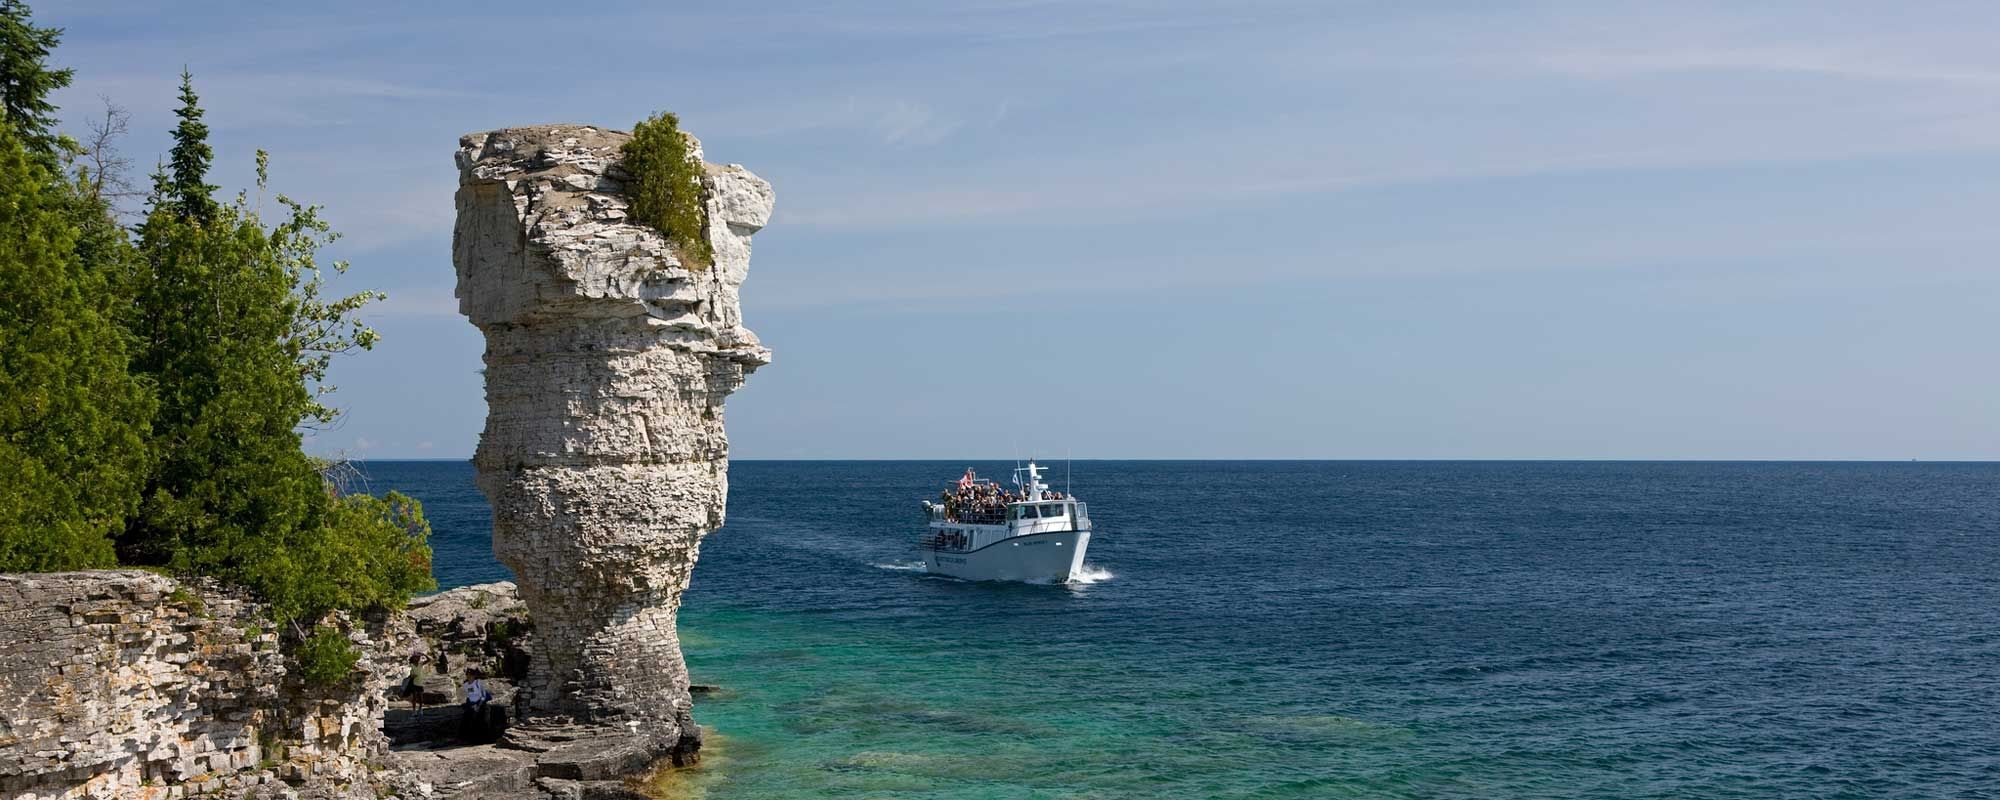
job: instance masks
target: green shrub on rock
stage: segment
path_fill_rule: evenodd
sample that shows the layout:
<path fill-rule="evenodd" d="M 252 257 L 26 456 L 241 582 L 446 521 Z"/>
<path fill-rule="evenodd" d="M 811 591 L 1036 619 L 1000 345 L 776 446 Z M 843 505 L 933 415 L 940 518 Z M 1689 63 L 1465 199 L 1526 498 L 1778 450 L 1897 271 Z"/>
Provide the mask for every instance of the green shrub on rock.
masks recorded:
<path fill-rule="evenodd" d="M 431 572 L 431 551 L 427 541 L 430 527 L 417 500 L 391 491 L 384 498 L 360 493 L 330 499 L 324 524 L 303 534 L 290 554 L 276 555 L 264 562 L 255 583 L 280 619 L 307 617 L 331 610 L 400 609 L 412 594 L 437 588 Z"/>
<path fill-rule="evenodd" d="M 713 250 L 707 238 L 708 224 L 705 195 L 704 167 L 693 151 L 690 138 L 678 128 L 678 116 L 664 111 L 634 125 L 631 139 L 622 146 L 622 167 L 634 177 L 627 187 L 631 218 L 662 231 L 684 265 L 690 269 L 704 269 L 713 264 Z"/>
<path fill-rule="evenodd" d="M 360 654 L 345 635 L 331 627 L 319 627 L 299 643 L 294 653 L 294 659 L 298 663 L 302 679 L 311 686 L 320 687 L 336 686 L 345 680 L 359 661 Z"/>

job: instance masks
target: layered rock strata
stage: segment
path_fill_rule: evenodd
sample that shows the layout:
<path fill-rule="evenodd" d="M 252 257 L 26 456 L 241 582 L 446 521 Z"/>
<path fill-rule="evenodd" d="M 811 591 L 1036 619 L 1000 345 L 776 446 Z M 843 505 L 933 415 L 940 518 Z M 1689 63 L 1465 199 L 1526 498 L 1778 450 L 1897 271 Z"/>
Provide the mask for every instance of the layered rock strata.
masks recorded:
<path fill-rule="evenodd" d="M 365 655 L 346 679 L 328 688 L 306 685 L 280 647 L 279 634 L 262 608 L 242 594 L 209 584 L 179 582 L 149 572 L 124 570 L 0 576 L 0 721 L 0 796 L 25 800 L 161 800 L 200 795 L 240 798 L 377 798 L 387 786 L 370 765 L 388 751 L 380 723 L 390 687 L 403 677 L 400 658 L 413 636 L 394 616 L 364 624 L 335 620 Z"/>
<path fill-rule="evenodd" d="M 494 551 L 515 573 L 536 627 L 536 651 L 523 689 L 530 714 L 509 743 L 552 752 L 543 762 L 573 765 L 544 772 L 556 778 L 597 778 L 663 753 L 687 760 L 699 745 L 674 620 L 703 536 L 723 524 L 728 472 L 723 400 L 771 355 L 743 325 L 737 295 L 748 269 L 751 236 L 767 222 L 774 198 L 768 184 L 739 166 L 706 166 L 705 188 L 712 266 L 685 263 L 658 230 L 629 220 L 620 152 L 626 133 L 575 125 L 546 125 L 475 133 L 461 139 L 454 253 L 461 311 L 484 333 L 488 417 L 475 460 L 480 486 L 494 507 Z M 562 755 L 565 750 L 600 755 L 610 747 L 622 765 Z M 618 732 L 629 751 L 578 729 Z"/>

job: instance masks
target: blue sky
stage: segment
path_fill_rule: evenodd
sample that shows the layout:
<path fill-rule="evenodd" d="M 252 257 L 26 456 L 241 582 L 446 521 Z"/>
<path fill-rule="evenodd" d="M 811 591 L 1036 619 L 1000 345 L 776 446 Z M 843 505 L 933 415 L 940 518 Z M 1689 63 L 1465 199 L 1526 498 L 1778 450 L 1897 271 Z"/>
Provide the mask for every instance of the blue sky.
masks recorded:
<path fill-rule="evenodd" d="M 59 99 L 74 130 L 104 95 L 134 113 L 128 151 L 144 165 L 164 149 L 179 68 L 193 70 L 214 130 L 220 184 L 247 186 L 256 147 L 271 151 L 274 189 L 325 205 L 353 267 L 344 285 L 390 292 L 369 315 L 384 343 L 335 367 L 344 423 L 314 437 L 314 450 L 372 458 L 469 456 L 483 421 L 479 337 L 451 300 L 452 151 L 463 132 L 562 120 L 621 127 L 657 109 L 677 110 L 714 160 L 745 164 L 776 185 L 779 211 L 756 241 L 745 316 L 778 355 L 728 406 L 737 458 L 1007 457 L 1032 453 L 1110 458 L 2000 458 L 2000 47 L 2000 3 L 912 2 L 716 4 L 342 3 L 316 13 L 268 3 L 42 2 L 38 18 L 69 31 L 57 59 L 79 75 Z"/>

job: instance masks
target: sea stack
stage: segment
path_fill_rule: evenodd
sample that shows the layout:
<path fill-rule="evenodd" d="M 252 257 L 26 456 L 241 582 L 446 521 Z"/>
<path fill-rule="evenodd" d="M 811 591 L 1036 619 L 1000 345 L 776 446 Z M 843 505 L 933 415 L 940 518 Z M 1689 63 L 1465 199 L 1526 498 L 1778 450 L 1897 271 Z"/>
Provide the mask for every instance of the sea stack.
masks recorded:
<path fill-rule="evenodd" d="M 527 684 L 529 717 L 510 734 L 513 745 L 543 751 L 543 775 L 598 780 L 667 754 L 679 764 L 693 759 L 699 746 L 675 616 L 704 535 L 724 524 L 728 451 L 723 402 L 771 354 L 742 323 L 738 291 L 749 269 L 750 237 L 766 223 L 774 205 L 770 185 L 738 165 L 705 165 L 704 185 L 713 264 L 685 263 L 659 230 L 630 220 L 620 151 L 629 134 L 582 125 L 543 125 L 470 134 L 460 139 L 454 258 L 460 311 L 484 333 L 487 419 L 475 459 L 478 484 L 492 504 L 494 553 L 514 572 L 537 633 Z"/>

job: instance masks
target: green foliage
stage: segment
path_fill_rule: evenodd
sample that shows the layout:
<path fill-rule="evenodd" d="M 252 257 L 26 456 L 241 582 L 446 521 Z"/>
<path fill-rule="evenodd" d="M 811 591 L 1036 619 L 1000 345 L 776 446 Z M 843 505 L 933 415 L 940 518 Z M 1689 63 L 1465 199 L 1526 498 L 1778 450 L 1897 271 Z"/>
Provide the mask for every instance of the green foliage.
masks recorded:
<path fill-rule="evenodd" d="M 707 236 L 708 222 L 705 198 L 704 167 L 691 149 L 689 136 L 679 130 L 677 115 L 663 112 L 635 124 L 631 139 L 622 146 L 622 167 L 634 177 L 628 188 L 631 218 L 662 231 L 684 265 L 692 269 L 704 269 L 713 264 L 713 251 Z"/>
<path fill-rule="evenodd" d="M 190 613 L 196 616 L 206 616 L 205 602 L 199 594 L 188 590 L 186 587 L 177 586 L 166 598 L 169 603 L 187 608 Z"/>
<path fill-rule="evenodd" d="M 219 206 L 208 225 L 158 209 L 143 225 L 140 249 L 150 265 L 138 298 L 139 339 L 146 344 L 133 366 L 157 384 L 161 405 L 154 419 L 155 439 L 174 444 L 159 454 L 139 514 L 122 542 L 126 560 L 167 565 L 177 573 L 212 575 L 256 590 L 282 621 L 312 616 L 327 610 L 399 606 L 411 592 L 430 588 L 428 530 L 419 505 L 408 497 L 336 496 L 301 447 L 298 424 L 332 416 L 308 385 L 325 371 L 333 342 L 347 341 L 356 326 L 344 319 L 359 302 L 318 303 L 313 257 L 324 229 L 311 208 L 286 201 L 292 216 L 269 232 L 241 203 Z"/>
<path fill-rule="evenodd" d="M 307 684 L 319 687 L 337 686 L 348 678 L 361 655 L 346 636 L 334 628 L 318 627 L 300 642 L 294 652 L 294 658 L 299 665 L 301 676 Z"/>
<path fill-rule="evenodd" d="M 273 726 L 267 726 L 258 730 L 256 735 L 261 755 L 258 765 L 258 769 L 272 769 L 285 761 L 288 753 L 288 745 L 281 730 Z"/>
<path fill-rule="evenodd" d="M 73 77 L 73 69 L 49 69 L 47 62 L 49 54 L 60 42 L 62 30 L 53 28 L 42 28 L 32 25 L 30 8 L 20 0 L 0 0 L 0 113 L 4 113 L 4 122 L 12 126 L 26 149 L 44 167 L 52 168 L 61 149 L 59 136 L 53 132 L 55 105 L 47 99 L 51 93 L 69 85 Z"/>
<path fill-rule="evenodd" d="M 490 629 L 489 638 L 496 643 L 504 644 L 525 633 L 525 626 L 521 625 L 510 619 L 503 619 L 494 623 Z"/>
<path fill-rule="evenodd" d="M 357 610 L 401 608 L 412 594 L 435 589 L 428 543 L 429 527 L 418 501 L 393 491 L 382 497 L 358 494 L 329 498 L 323 524 L 297 532 L 282 551 L 261 553 L 244 582 L 264 595 L 275 617 L 286 620 L 309 617 L 333 609 Z"/>
<path fill-rule="evenodd" d="M 174 112 L 180 120 L 173 134 L 174 143 L 169 155 L 169 181 L 165 198 L 179 216 L 203 223 L 210 222 L 218 208 L 212 194 L 219 188 L 205 182 L 213 158 L 213 151 L 207 141 L 208 128 L 202 120 L 204 113 L 199 106 L 199 100 L 193 89 L 191 73 L 184 69 L 180 89 L 181 107 Z"/>
<path fill-rule="evenodd" d="M 239 204 L 218 208 L 209 225 L 178 215 L 177 204 L 154 210 L 141 227 L 139 249 L 146 265 L 137 278 L 133 332 L 139 344 L 131 368 L 155 385 L 159 404 L 152 425 L 157 452 L 139 512 L 121 540 L 121 557 L 134 563 L 163 564 L 181 574 L 205 574 L 248 585 L 247 566 L 320 521 L 325 492 L 295 430 L 310 401 L 286 350 L 288 280 L 257 219 Z"/>
<path fill-rule="evenodd" d="M 270 232 L 271 246 L 288 277 L 291 300 L 291 327 L 285 343 L 309 390 L 308 404 L 303 417 L 307 424 L 334 423 L 339 413 L 322 400 L 336 388 L 324 382 L 334 356 L 372 349 L 380 336 L 354 317 L 367 303 L 387 298 L 383 292 L 365 291 L 329 300 L 323 298 L 324 276 L 317 262 L 317 250 L 339 238 L 319 216 L 320 207 L 303 205 L 281 194 L 276 199 L 289 210 L 288 219 Z M 336 275 L 345 273 L 349 265 L 344 261 L 336 261 L 330 266 Z M 259 173 L 261 187 L 266 166 L 260 150 Z"/>
<path fill-rule="evenodd" d="M 114 303 L 105 274 L 77 257 L 80 232 L 72 220 L 75 207 L 8 126 L 0 125 L 0 475 L 8 476 L 0 490 L 0 571 L 45 571 L 111 566 L 114 562 L 111 538 L 134 508 L 146 451 L 143 438 L 153 406 L 146 390 L 126 369 L 126 341 L 108 311 Z"/>
<path fill-rule="evenodd" d="M 45 96 L 71 77 L 43 63 L 59 32 L 34 28 L 18 0 L 0 0 L 0 91 L 8 118 L 0 123 L 0 477 L 0 571 L 36 571 L 126 565 L 219 578 L 259 593 L 276 622 L 316 619 L 328 611 L 400 607 L 412 593 L 432 589 L 428 527 L 418 502 L 399 494 L 343 496 L 302 449 L 301 426 L 334 421 L 324 381 L 334 355 L 371 348 L 377 336 L 353 317 L 377 292 L 327 297 L 318 252 L 336 237 L 314 207 L 277 196 L 286 218 L 268 228 L 245 197 L 219 204 L 207 179 L 213 153 L 191 78 L 184 70 L 172 153 L 156 172 L 144 221 L 131 233 L 119 225 L 105 187 L 123 184 L 105 168 L 125 162 L 106 144 L 121 122 L 114 106 L 89 147 L 63 141 L 57 157 L 41 159 L 37 137 L 53 123 Z M 344 674 L 352 662 L 317 633 L 303 650 L 323 674 Z M 268 155 L 257 153 L 257 188 L 268 181 Z M 52 166 L 74 169 L 76 181 L 58 180 Z"/>
<path fill-rule="evenodd" d="M 354 312 L 380 293 L 366 292 L 329 301 L 323 298 L 317 252 L 335 237 L 314 208 L 279 195 L 287 219 L 268 229 L 244 199 L 216 205 L 206 182 L 208 149 L 196 99 L 184 75 L 182 120 L 168 172 L 156 179 L 156 199 L 138 234 L 142 267 L 134 278 L 133 336 L 140 344 L 131 367 L 158 387 L 153 439 L 160 444 L 139 510 L 120 540 L 121 556 L 129 562 L 165 565 L 176 573 L 210 575 L 257 591 L 281 622 L 314 617 L 329 610 L 399 607 L 411 593 L 430 588 L 428 529 L 419 505 L 408 497 L 338 496 L 302 449 L 299 425 L 334 420 L 335 412 L 323 403 L 323 379 L 334 355 L 372 346 L 375 334 L 352 319 Z M 260 189 L 269 164 L 260 156 Z"/>

